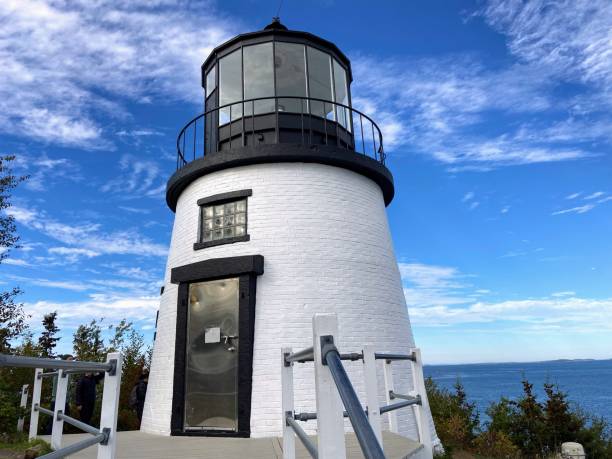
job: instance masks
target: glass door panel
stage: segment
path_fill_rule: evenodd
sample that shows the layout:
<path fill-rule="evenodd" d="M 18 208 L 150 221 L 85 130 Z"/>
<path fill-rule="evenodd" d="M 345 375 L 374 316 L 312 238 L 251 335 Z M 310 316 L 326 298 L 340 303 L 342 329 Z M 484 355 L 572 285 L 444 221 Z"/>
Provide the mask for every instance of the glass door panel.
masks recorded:
<path fill-rule="evenodd" d="M 237 420 L 238 332 L 239 278 L 234 278 L 190 284 L 189 291 L 186 356 L 185 401 L 184 426 L 185 430 L 237 430 Z"/>

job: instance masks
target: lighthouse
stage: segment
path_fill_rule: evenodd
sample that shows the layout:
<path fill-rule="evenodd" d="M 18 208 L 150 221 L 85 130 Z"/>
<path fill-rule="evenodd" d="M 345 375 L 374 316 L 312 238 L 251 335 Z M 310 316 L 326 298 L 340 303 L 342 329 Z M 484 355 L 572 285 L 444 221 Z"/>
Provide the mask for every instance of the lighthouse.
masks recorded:
<path fill-rule="evenodd" d="M 386 213 L 395 193 L 393 177 L 387 165 L 382 133 L 375 121 L 351 105 L 351 62 L 336 45 L 311 33 L 289 30 L 276 19 L 262 30 L 237 36 L 215 48 L 201 66 L 205 100 L 204 113 L 189 121 L 178 135 L 176 170 L 167 182 L 166 201 L 175 217 L 160 304 L 148 389 L 141 430 L 154 434 L 249 437 L 280 436 L 282 429 L 280 348 L 286 345 L 298 350 L 312 343 L 312 316 L 317 313 L 336 313 L 339 326 L 339 349 L 359 349 L 366 342 L 385 352 L 406 352 L 414 343 Z M 295 369 L 295 404 L 306 411 L 315 409 L 312 368 Z M 408 393 L 412 388 L 409 362 L 399 362 L 395 383 L 396 392 Z M 415 436 L 415 421 L 411 411 L 398 412 L 399 432 Z M 364 393 L 359 368 L 346 367 L 358 394 Z"/>

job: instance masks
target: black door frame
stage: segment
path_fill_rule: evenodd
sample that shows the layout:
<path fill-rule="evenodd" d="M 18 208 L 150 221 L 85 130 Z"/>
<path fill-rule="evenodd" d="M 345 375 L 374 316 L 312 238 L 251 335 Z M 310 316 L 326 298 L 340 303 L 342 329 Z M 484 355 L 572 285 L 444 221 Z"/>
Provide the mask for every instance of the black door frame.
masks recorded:
<path fill-rule="evenodd" d="M 245 256 L 211 259 L 171 269 L 171 282 L 178 285 L 174 376 L 171 425 L 171 435 L 245 437 L 250 437 L 250 423 L 255 309 L 256 301 L 256 278 L 264 272 L 264 259 L 262 255 Z M 204 430 L 184 431 L 184 412 L 187 324 L 189 292 L 189 284 L 197 282 L 236 277 L 239 279 L 239 307 L 238 396 L 237 400 L 238 412 L 238 428 L 236 432 L 215 430 Z"/>

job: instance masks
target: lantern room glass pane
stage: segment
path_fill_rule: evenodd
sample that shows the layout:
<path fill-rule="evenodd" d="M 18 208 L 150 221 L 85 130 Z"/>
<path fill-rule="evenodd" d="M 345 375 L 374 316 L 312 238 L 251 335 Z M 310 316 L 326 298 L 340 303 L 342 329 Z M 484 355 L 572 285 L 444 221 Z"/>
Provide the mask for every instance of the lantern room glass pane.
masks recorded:
<path fill-rule="evenodd" d="M 244 100 L 265 97 L 270 97 L 273 99 L 256 101 L 253 104 L 249 103 L 245 104 L 245 115 L 250 116 L 254 105 L 254 115 L 265 113 L 273 112 L 275 104 L 274 99 L 274 78 L 273 47 L 272 42 L 244 47 L 243 51 L 244 91 Z"/>
<path fill-rule="evenodd" d="M 310 97 L 320 99 L 332 101 L 331 57 L 327 54 L 312 47 L 308 47 L 308 77 Z M 323 117 L 331 117 L 333 120 L 333 104 L 316 101 L 312 101 L 312 114 Z"/>
<path fill-rule="evenodd" d="M 349 105 L 347 84 L 346 73 L 343 67 L 334 59 L 333 61 L 334 79 L 334 88 L 335 102 L 348 106 Z M 338 121 L 344 128 L 349 129 L 349 125 L 348 116 L 349 116 L 348 109 L 340 106 L 336 106 L 337 115 Z"/>
<path fill-rule="evenodd" d="M 276 96 L 284 96 L 307 97 L 305 45 L 290 43 L 276 42 L 275 47 L 275 59 L 274 64 L 276 72 Z M 302 111 L 307 112 L 307 106 L 305 101 L 298 99 L 279 99 L 279 111 L 301 113 Z"/>
<path fill-rule="evenodd" d="M 221 106 L 242 100 L 242 66 L 241 51 L 237 50 L 219 60 L 219 105 Z M 230 107 L 221 109 L 219 123 L 224 124 L 230 121 L 230 112 L 232 122 L 242 116 L 242 104 L 235 104 Z"/>
<path fill-rule="evenodd" d="M 216 88 L 216 66 L 213 66 L 211 70 L 206 74 L 206 97 L 207 99 Z"/>

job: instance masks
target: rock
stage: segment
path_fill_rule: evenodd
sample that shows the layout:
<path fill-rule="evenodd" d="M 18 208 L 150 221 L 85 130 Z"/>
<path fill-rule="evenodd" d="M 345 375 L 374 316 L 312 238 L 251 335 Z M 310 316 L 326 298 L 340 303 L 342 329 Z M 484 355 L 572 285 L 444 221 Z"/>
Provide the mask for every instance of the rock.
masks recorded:
<path fill-rule="evenodd" d="M 44 454 L 45 449 L 45 445 L 41 444 L 37 444 L 37 445 L 31 447 L 26 450 L 23 459 L 34 459 Z"/>

